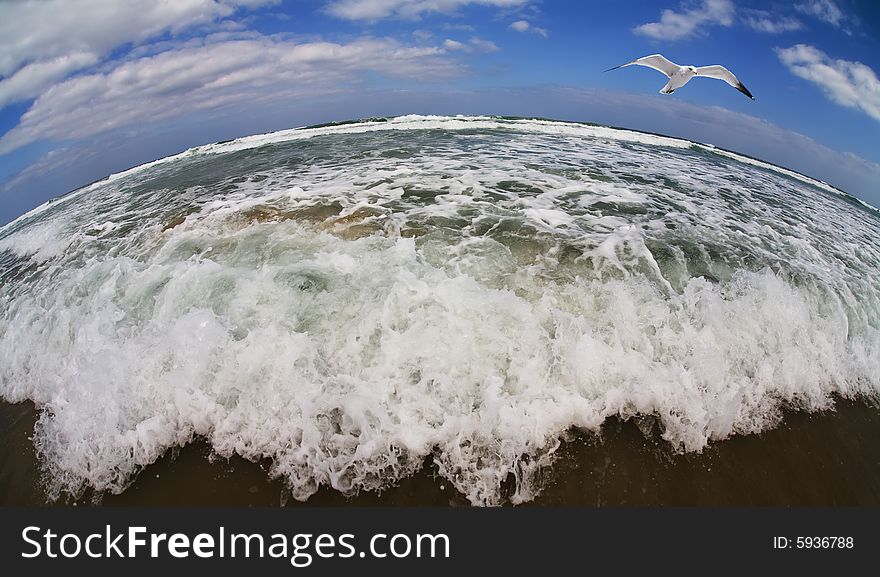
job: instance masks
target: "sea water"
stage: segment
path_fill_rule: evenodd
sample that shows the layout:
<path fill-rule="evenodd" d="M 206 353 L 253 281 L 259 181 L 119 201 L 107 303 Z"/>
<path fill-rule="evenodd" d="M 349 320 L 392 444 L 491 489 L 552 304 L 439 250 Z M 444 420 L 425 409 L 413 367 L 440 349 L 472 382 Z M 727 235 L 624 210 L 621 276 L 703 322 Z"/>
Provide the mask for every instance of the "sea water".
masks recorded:
<path fill-rule="evenodd" d="M 410 116 L 273 133 L 201 147 L 121 173 L 48 203 L 0 229 L 0 397 L 9 402 L 32 400 L 40 412 L 33 440 L 43 465 L 49 498 L 91 490 L 121 492 L 143 468 L 173 448 L 203 437 L 217 454 L 271 462 L 270 474 L 283 478 L 295 498 L 306 500 L 322 485 L 349 494 L 386 488 L 432 461 L 439 473 L 474 505 L 502 503 L 502 484 L 513 482 L 512 502 L 528 501 L 541 491 L 539 471 L 553 464 L 561 439 L 572 429 L 598 430 L 609 417 L 653 416 L 675 451 L 700 451 L 713 441 L 775 427 L 783 409 L 819 410 L 832 407 L 836 398 L 875 399 L 880 391 L 880 216 L 875 209 L 823 183 L 781 168 L 697 143 L 606 127 L 520 119 Z"/>

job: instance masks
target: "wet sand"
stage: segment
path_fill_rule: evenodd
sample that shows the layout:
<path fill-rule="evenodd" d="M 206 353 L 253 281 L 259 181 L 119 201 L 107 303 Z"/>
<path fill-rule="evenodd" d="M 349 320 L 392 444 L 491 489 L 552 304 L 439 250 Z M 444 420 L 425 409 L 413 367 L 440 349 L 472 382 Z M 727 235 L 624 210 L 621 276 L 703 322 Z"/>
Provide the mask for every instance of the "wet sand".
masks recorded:
<path fill-rule="evenodd" d="M 647 439 L 636 420 L 607 420 L 601 435 L 577 433 L 560 449 L 560 460 L 543 476 L 544 490 L 530 505 L 576 506 L 880 506 L 880 407 L 839 399 L 836 410 L 819 413 L 787 412 L 779 427 L 758 435 L 738 436 L 711 445 L 700 454 L 676 454 L 653 430 Z M 241 458 L 226 459 L 212 456 L 209 446 L 201 440 L 166 455 L 143 471 L 123 494 L 85 495 L 76 502 L 60 500 L 54 505 L 157 506 L 323 506 L 332 505 L 385 506 L 468 506 L 468 502 L 436 474 L 428 459 L 422 471 L 380 494 L 364 492 L 349 498 L 324 487 L 304 504 L 287 497 L 283 482 L 267 477 L 267 463 L 253 463 Z M 39 465 L 31 440 L 36 414 L 32 403 L 0 404 L 0 505 L 48 505 L 41 487 Z"/>

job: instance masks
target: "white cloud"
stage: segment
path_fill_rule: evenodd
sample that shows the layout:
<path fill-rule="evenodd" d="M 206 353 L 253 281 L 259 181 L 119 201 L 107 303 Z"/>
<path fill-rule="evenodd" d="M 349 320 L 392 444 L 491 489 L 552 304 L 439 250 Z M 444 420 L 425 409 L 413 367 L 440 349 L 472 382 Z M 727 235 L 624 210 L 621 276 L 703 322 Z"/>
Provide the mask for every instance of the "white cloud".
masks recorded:
<path fill-rule="evenodd" d="M 548 32 L 546 29 L 533 26 L 531 23 L 526 20 L 519 20 L 510 24 L 509 28 L 513 30 L 521 33 L 530 32 L 537 34 L 543 37 L 548 37 Z"/>
<path fill-rule="evenodd" d="M 7 78 L 0 80 L 0 108 L 12 103 L 28 100 L 37 96 L 48 86 L 74 72 L 97 63 L 99 58 L 96 54 L 88 52 L 77 52 L 26 65 Z"/>
<path fill-rule="evenodd" d="M 470 52 L 474 51 L 483 52 L 496 52 L 500 50 L 494 42 L 482 39 L 478 37 L 472 37 L 467 44 L 451 39 L 444 40 L 443 44 L 443 48 L 448 51 L 455 51 Z"/>
<path fill-rule="evenodd" d="M 777 55 L 792 73 L 819 86 L 828 98 L 841 105 L 861 110 L 876 120 L 880 120 L 880 80 L 870 67 L 860 62 L 831 58 L 813 46 L 799 44 L 788 48 L 776 49 Z"/>
<path fill-rule="evenodd" d="M 166 33 L 175 34 L 194 26 L 211 24 L 231 15 L 240 7 L 252 8 L 275 3 L 279 0 L 175 0 L 171 2 L 157 2 L 153 0 L 84 0 L 77 2 L 66 0 L 46 0 L 39 2 L 0 2 L 0 78 L 0 108 L 9 103 L 32 98 L 54 82 L 99 60 L 115 48 L 128 44 L 137 44 Z"/>
<path fill-rule="evenodd" d="M 203 110 L 244 103 L 248 104 L 350 89 L 367 71 L 392 76 L 429 80 L 446 79 L 461 72 L 460 66 L 445 56 L 443 48 L 406 46 L 392 40 L 364 38 L 347 44 L 316 42 L 300 44 L 264 37 L 228 41 L 188 46 L 121 63 L 108 71 L 78 76 L 55 85 L 40 96 L 22 117 L 19 124 L 0 138 L 0 155 L 39 140 L 61 141 L 81 138 L 127 126 L 152 123 Z"/>
<path fill-rule="evenodd" d="M 833 0 L 807 0 L 809 1 L 799 3 L 795 7 L 798 11 L 815 17 L 836 27 L 840 27 L 846 18 L 842 10 L 836 4 Z"/>
<path fill-rule="evenodd" d="M 798 19 L 788 16 L 775 17 L 771 13 L 761 10 L 748 10 L 742 21 L 752 29 L 762 33 L 775 34 L 799 30 L 803 29 L 803 25 Z"/>
<path fill-rule="evenodd" d="M 470 44 L 477 50 L 483 52 L 496 52 L 500 50 L 498 46 L 494 42 L 487 40 L 482 39 L 478 37 L 472 37 L 470 40 Z"/>
<path fill-rule="evenodd" d="M 704 32 L 705 27 L 711 25 L 731 26 L 734 22 L 735 6 L 731 0 L 704 0 L 699 4 L 682 4 L 679 12 L 669 9 L 662 10 L 660 21 L 643 24 L 634 28 L 634 33 L 661 40 L 673 41 L 697 35 Z"/>
<path fill-rule="evenodd" d="M 443 47 L 447 50 L 454 51 L 461 51 L 466 50 L 469 48 L 461 42 L 450 39 L 446 39 L 443 43 Z"/>
<path fill-rule="evenodd" d="M 531 0 L 331 0 L 326 7 L 327 12 L 336 17 L 349 20 L 375 21 L 387 18 L 416 19 L 427 13 L 454 13 L 458 8 L 469 5 L 478 5 L 502 8 L 514 8 L 523 6 Z"/>

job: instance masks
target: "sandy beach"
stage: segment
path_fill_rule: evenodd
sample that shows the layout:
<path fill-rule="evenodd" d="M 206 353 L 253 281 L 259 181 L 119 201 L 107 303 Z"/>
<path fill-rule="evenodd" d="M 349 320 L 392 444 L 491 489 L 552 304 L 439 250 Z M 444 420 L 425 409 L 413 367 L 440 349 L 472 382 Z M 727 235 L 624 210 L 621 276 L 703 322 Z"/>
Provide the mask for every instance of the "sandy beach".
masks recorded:
<path fill-rule="evenodd" d="M 601 436 L 572 432 L 572 439 L 561 447 L 558 462 L 544 473 L 542 493 L 527 506 L 877 506 L 880 502 L 880 448 L 875 441 L 880 430 L 880 410 L 864 403 L 838 400 L 836 410 L 819 413 L 788 412 L 778 427 L 757 435 L 738 436 L 712 444 L 701 453 L 677 454 L 658 435 L 655 427 L 646 438 L 642 429 L 649 430 L 646 421 L 611 419 L 605 423 Z M 325 487 L 304 503 L 290 498 L 281 480 L 268 478 L 267 463 L 254 463 L 241 458 L 213 457 L 207 444 L 200 440 L 170 452 L 140 473 L 135 481 L 121 494 L 87 494 L 75 501 L 67 499 L 48 504 L 41 488 L 39 465 L 31 440 L 36 414 L 32 403 L 0 404 L 0 463 L 0 505 L 125 506 L 468 506 L 468 501 L 441 478 L 437 477 L 429 459 L 421 471 L 382 493 L 363 492 L 350 498 Z"/>

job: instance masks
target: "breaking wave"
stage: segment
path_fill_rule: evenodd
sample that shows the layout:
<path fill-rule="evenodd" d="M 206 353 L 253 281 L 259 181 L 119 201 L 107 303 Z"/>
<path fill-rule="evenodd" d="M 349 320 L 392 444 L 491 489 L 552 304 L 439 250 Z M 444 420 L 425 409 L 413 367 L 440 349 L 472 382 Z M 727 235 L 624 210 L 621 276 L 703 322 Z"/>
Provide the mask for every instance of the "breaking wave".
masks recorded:
<path fill-rule="evenodd" d="M 219 455 L 271 460 L 271 474 L 283 477 L 296 499 L 306 499 L 324 484 L 346 493 L 382 489 L 421 468 L 427 458 L 473 504 L 499 505 L 512 478 L 514 503 L 530 500 L 541 490 L 537 473 L 552 463 L 561 440 L 572 427 L 597 431 L 610 416 L 654 415 L 670 445 L 682 451 L 699 451 L 712 441 L 777 425 L 783 406 L 812 411 L 833 406 L 834 397 L 876 398 L 880 386 L 880 220 L 873 209 L 848 202 L 841 191 L 783 169 L 683 140 L 594 126 L 491 118 L 402 117 L 393 119 L 275 133 L 202 147 L 113 176 L 46 205 L 0 229 L 0 396 L 10 402 L 32 399 L 41 411 L 33 439 L 46 472 L 49 498 L 95 489 L 122 492 L 140 470 L 171 449 L 203 436 Z"/>

